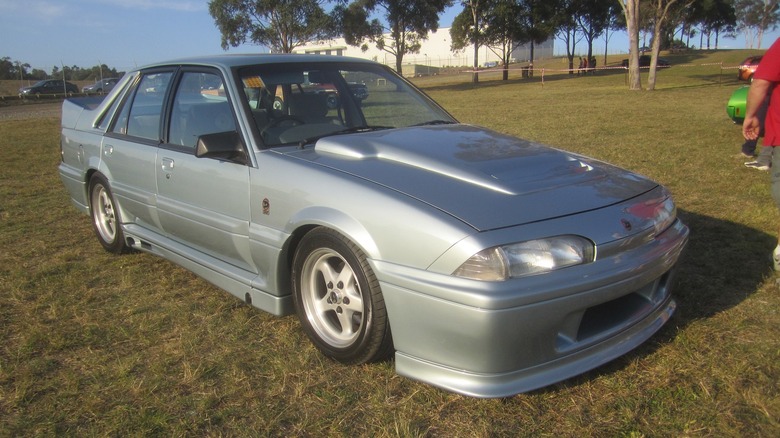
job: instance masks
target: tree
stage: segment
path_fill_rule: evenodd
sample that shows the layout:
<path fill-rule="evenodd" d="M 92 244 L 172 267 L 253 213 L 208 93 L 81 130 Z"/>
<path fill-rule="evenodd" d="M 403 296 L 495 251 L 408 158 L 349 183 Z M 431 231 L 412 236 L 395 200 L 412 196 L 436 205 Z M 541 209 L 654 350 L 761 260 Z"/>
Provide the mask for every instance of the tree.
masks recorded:
<path fill-rule="evenodd" d="M 560 9 L 561 0 L 516 0 L 516 18 L 518 22 L 517 32 L 515 34 L 515 41 L 520 44 L 530 44 L 530 63 L 533 64 L 534 60 L 534 45 L 543 42 L 555 34 L 556 26 L 555 18 L 556 16 L 556 11 Z"/>
<path fill-rule="evenodd" d="M 593 59 L 593 41 L 599 36 L 607 30 L 611 22 L 611 16 L 612 10 L 611 8 L 614 4 L 613 0 L 579 0 L 580 5 L 579 12 L 575 18 L 582 32 L 587 43 L 587 60 Z"/>
<path fill-rule="evenodd" d="M 640 0 L 618 0 L 624 14 L 629 40 L 629 63 L 628 67 L 629 81 L 629 90 L 641 90 L 641 79 L 639 67 L 639 29 L 640 7 Z"/>
<path fill-rule="evenodd" d="M 651 59 L 648 78 L 648 90 L 654 90 L 656 82 L 657 60 L 659 55 L 662 42 L 662 31 L 666 23 L 670 18 L 675 8 L 687 9 L 692 4 L 694 0 L 684 0 L 684 3 L 677 0 L 651 0 L 650 4 L 654 11 L 653 20 L 654 27 L 653 34 L 653 41 L 651 47 Z"/>
<path fill-rule="evenodd" d="M 396 69 L 400 74 L 404 56 L 409 53 L 419 53 L 421 41 L 425 39 L 430 31 L 434 32 L 438 29 L 439 15 L 444 9 L 452 4 L 452 0 L 429 0 L 425 1 L 411 0 L 356 0 L 345 8 L 340 6 L 337 14 L 341 17 L 341 29 L 347 43 L 358 47 L 366 39 L 374 43 L 376 47 L 393 55 L 396 62 Z M 376 19 L 369 20 L 369 14 L 379 12 L 384 18 L 384 23 Z"/>
<path fill-rule="evenodd" d="M 780 21 L 780 7 L 778 0 L 736 0 L 735 4 L 735 8 L 737 12 L 737 25 L 740 30 L 745 33 L 747 47 L 752 49 L 757 41 L 757 48 L 761 48 L 761 45 L 764 32 L 776 29 L 778 21 Z"/>
<path fill-rule="evenodd" d="M 719 37 L 721 32 L 734 33 L 736 24 L 736 13 L 734 4 L 734 0 L 698 0 L 692 4 L 690 12 L 686 17 L 687 22 L 697 23 L 700 29 L 700 34 L 703 39 L 706 34 L 707 42 L 705 47 L 710 48 L 710 37 L 713 32 L 715 36 L 714 48 L 718 49 Z M 704 48 L 704 44 L 700 43 L 700 48 Z M 684 33 L 690 35 L 690 31 Z"/>
<path fill-rule="evenodd" d="M 579 0 L 563 0 L 562 7 L 557 15 L 557 21 L 556 25 L 558 38 L 565 44 L 568 63 L 569 74 L 574 75 L 574 57 L 576 53 L 576 45 L 583 38 L 578 35 L 578 27 L 576 21 L 576 16 L 579 9 Z"/>
<path fill-rule="evenodd" d="M 225 51 L 231 46 L 235 47 L 248 41 L 260 45 L 268 47 L 274 52 L 288 53 L 310 41 L 327 38 L 332 35 L 333 27 L 331 19 L 325 12 L 321 6 L 324 0 L 209 0 L 209 11 L 221 33 L 221 45 Z"/>
<path fill-rule="evenodd" d="M 487 4 L 485 15 L 485 29 L 483 33 L 485 44 L 495 54 L 501 58 L 503 67 L 502 74 L 502 80 L 508 80 L 508 68 L 510 61 L 511 55 L 516 43 L 522 40 L 527 34 L 523 33 L 527 30 L 523 26 L 524 21 L 517 18 L 522 16 L 523 12 L 520 2 L 513 0 L 493 0 Z"/>
<path fill-rule="evenodd" d="M 450 31 L 451 41 L 451 50 L 456 51 L 462 50 L 469 44 L 473 45 L 474 55 L 472 79 L 472 83 L 478 83 L 479 79 L 479 75 L 478 71 L 479 66 L 478 57 L 479 48 L 482 44 L 481 33 L 483 32 L 484 20 L 482 16 L 484 15 L 484 7 L 488 0 L 460 0 L 464 10 L 454 18 Z"/>
<path fill-rule="evenodd" d="M 617 4 L 613 3 L 610 5 L 609 20 L 607 26 L 603 32 L 604 38 L 604 59 L 603 64 L 606 65 L 608 60 L 608 49 L 609 41 L 613 34 L 611 31 L 620 30 L 622 31 L 625 27 L 623 22 L 624 18 L 622 13 Z"/>

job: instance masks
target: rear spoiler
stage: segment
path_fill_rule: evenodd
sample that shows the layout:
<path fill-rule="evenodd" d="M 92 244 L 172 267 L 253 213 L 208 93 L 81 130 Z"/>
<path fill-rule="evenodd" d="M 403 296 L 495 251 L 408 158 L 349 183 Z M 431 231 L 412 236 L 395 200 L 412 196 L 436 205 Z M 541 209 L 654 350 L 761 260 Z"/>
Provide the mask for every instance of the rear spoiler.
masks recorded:
<path fill-rule="evenodd" d="M 76 129 L 80 119 L 97 109 L 104 99 L 104 96 L 91 96 L 87 97 L 69 98 L 63 101 L 62 108 L 62 120 L 61 125 L 65 128 L 71 128 Z M 86 116 L 85 120 L 89 118 Z"/>

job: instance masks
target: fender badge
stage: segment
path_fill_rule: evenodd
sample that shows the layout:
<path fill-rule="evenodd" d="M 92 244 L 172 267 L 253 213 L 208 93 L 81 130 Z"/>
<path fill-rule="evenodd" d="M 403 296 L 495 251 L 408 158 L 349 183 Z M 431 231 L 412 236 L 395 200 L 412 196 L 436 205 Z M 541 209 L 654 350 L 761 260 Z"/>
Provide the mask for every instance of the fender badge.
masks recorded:
<path fill-rule="evenodd" d="M 262 214 L 267 215 L 271 214 L 270 213 L 270 202 L 267 197 L 262 200 Z"/>

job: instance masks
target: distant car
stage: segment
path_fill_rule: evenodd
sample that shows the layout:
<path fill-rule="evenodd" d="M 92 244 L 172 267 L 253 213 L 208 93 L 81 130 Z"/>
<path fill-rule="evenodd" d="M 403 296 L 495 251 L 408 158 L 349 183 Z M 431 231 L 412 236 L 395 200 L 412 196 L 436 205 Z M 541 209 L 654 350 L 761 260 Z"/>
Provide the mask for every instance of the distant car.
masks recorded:
<path fill-rule="evenodd" d="M 742 86 L 733 92 L 727 103 L 726 110 L 728 116 L 736 123 L 740 124 L 744 121 L 747 97 L 749 86 Z"/>
<path fill-rule="evenodd" d="M 22 96 L 29 95 L 52 94 L 78 93 L 79 91 L 76 85 L 62 80 L 51 79 L 40 81 L 29 87 L 23 87 L 19 89 L 19 95 Z"/>
<path fill-rule="evenodd" d="M 762 54 L 757 56 L 752 56 L 745 59 L 740 65 L 738 69 L 738 80 L 752 82 L 753 76 L 757 67 L 763 58 Z"/>
<path fill-rule="evenodd" d="M 330 83 L 317 83 L 309 82 L 307 77 L 301 87 L 301 91 L 308 92 L 324 95 L 329 109 L 335 109 L 340 105 L 339 92 L 336 86 Z M 359 104 L 369 96 L 368 88 L 365 84 L 356 82 L 347 82 L 347 86 L 358 104 Z M 283 108 L 284 97 L 278 89 L 277 91 L 275 106 L 278 109 Z"/>
<path fill-rule="evenodd" d="M 115 78 L 105 78 L 107 79 L 99 80 L 93 84 L 91 84 L 86 86 L 82 88 L 83 93 L 88 94 L 98 93 L 99 94 L 105 94 L 111 91 L 119 79 Z"/>
<path fill-rule="evenodd" d="M 640 68 L 645 68 L 650 66 L 651 60 L 651 55 L 641 55 L 639 58 L 639 64 Z M 661 68 L 666 67 L 670 67 L 671 63 L 667 60 L 659 57 L 657 63 L 657 67 Z M 621 63 L 622 67 L 628 68 L 629 64 L 629 59 L 623 59 Z"/>
<path fill-rule="evenodd" d="M 65 100 L 62 107 L 60 176 L 75 207 L 89 215 L 98 241 L 108 252 L 144 251 L 175 262 L 251 305 L 277 315 L 297 313 L 303 331 L 323 354 L 346 364 L 360 364 L 394 357 L 395 370 L 402 375 L 470 396 L 503 397 L 545 386 L 587 371 L 620 356 L 646 341 L 669 320 L 676 306 L 671 293 L 677 262 L 689 236 L 668 190 L 649 179 L 599 161 L 457 121 L 440 106 L 387 66 L 361 59 L 318 55 L 236 55 L 188 59 L 156 64 L 129 72 L 96 109 L 85 106 L 82 99 Z M 371 105 L 359 105 L 348 78 L 360 78 L 371 90 Z M 327 84 L 339 94 L 338 106 L 330 109 L 325 95 L 307 84 Z M 278 93 L 283 97 L 282 109 L 272 105 Z"/>

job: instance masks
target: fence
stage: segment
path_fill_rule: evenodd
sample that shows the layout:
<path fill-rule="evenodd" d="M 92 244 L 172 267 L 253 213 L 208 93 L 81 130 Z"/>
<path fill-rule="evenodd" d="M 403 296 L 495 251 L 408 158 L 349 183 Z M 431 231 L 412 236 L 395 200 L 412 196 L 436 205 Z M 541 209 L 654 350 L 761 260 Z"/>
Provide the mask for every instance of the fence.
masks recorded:
<path fill-rule="evenodd" d="M 558 77 L 567 77 L 576 75 L 583 76 L 613 73 L 623 73 L 625 84 L 628 80 L 628 68 L 621 65 L 611 65 L 596 67 L 557 68 L 548 66 L 536 67 L 529 65 L 522 65 L 512 64 L 507 68 L 509 79 L 516 79 L 537 78 L 541 85 L 545 85 L 545 79 L 553 76 Z M 656 70 L 664 70 L 670 68 L 677 70 L 700 68 L 709 76 L 717 76 L 719 83 L 732 82 L 736 77 L 736 72 L 741 65 L 725 65 L 722 61 L 712 63 L 690 63 L 658 66 Z M 504 71 L 502 65 L 494 68 L 475 69 L 460 69 L 457 73 L 465 76 L 470 80 L 472 74 L 478 73 L 480 78 L 494 76 L 502 76 Z M 639 72 L 649 72 L 649 66 L 641 66 Z"/>

